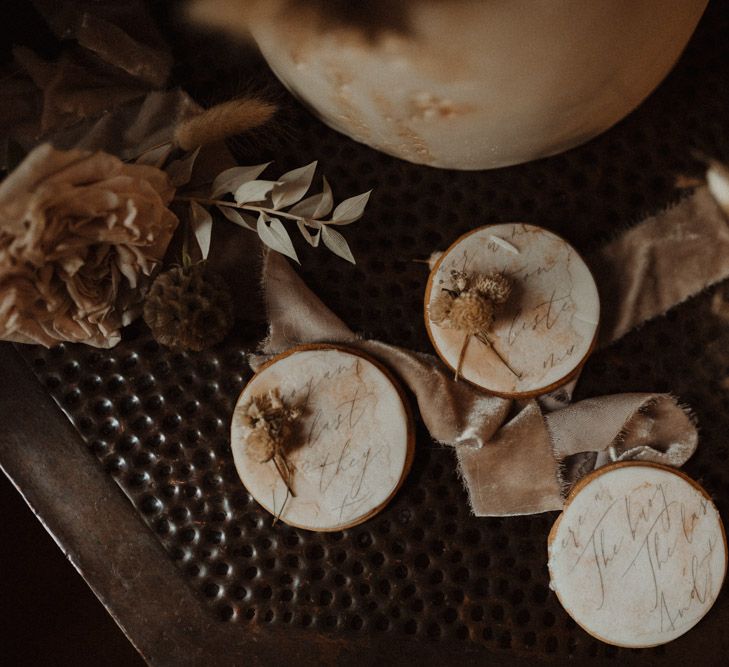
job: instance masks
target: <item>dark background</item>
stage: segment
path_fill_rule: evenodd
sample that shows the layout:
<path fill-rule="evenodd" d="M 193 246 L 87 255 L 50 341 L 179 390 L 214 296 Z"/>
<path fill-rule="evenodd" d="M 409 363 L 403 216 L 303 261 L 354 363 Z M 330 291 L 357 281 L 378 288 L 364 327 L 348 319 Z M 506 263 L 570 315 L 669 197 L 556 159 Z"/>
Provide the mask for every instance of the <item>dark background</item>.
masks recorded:
<path fill-rule="evenodd" d="M 8 667 L 44 665 L 48 666 L 84 664 L 108 667 L 145 665 L 142 660 L 80 576 L 73 568 L 4 474 L 0 474 L 0 506 L 3 516 L 0 527 L 0 662 Z"/>

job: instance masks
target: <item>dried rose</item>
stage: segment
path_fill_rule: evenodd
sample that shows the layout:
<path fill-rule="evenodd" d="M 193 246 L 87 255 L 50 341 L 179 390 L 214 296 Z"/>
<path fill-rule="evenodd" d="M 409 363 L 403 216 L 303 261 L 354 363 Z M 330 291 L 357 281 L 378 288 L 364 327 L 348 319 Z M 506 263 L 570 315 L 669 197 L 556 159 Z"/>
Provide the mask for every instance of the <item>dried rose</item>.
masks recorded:
<path fill-rule="evenodd" d="M 126 163 L 104 152 L 60 151 L 45 144 L 34 149 L 0 186 L 0 339 L 51 346 L 61 341 L 81 342 L 98 347 L 113 347 L 120 339 L 120 329 L 137 317 L 151 275 L 162 259 L 178 222 L 167 206 L 175 193 L 165 173 L 151 166 Z"/>

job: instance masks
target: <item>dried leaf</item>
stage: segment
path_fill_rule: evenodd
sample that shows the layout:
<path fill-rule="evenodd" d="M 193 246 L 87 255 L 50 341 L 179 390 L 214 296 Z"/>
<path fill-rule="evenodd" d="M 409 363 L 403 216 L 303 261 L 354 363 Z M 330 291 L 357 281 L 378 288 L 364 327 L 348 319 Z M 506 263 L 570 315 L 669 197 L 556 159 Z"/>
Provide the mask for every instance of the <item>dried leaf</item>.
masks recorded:
<path fill-rule="evenodd" d="M 271 163 L 269 162 L 264 164 L 252 166 L 238 166 L 225 170 L 218 175 L 213 182 L 212 186 L 211 197 L 216 199 L 224 195 L 236 192 L 244 183 L 256 179 Z"/>
<path fill-rule="evenodd" d="M 257 232 L 262 242 L 274 250 L 284 255 L 289 257 L 298 263 L 300 263 L 290 238 L 282 222 L 275 218 L 271 218 L 261 211 L 257 224 Z"/>
<path fill-rule="evenodd" d="M 335 208 L 330 224 L 341 225 L 349 224 L 359 219 L 362 215 L 369 198 L 371 191 L 346 199 Z"/>
<path fill-rule="evenodd" d="M 210 250 L 212 227 L 212 216 L 208 210 L 195 201 L 190 201 L 190 217 L 191 227 L 196 239 L 202 255 L 203 260 L 207 259 Z"/>
<path fill-rule="evenodd" d="M 321 232 L 321 238 L 327 248 L 340 257 L 354 264 L 357 264 L 345 239 L 339 232 L 330 228 L 326 225 L 322 225 Z"/>
<path fill-rule="evenodd" d="M 297 225 L 302 235 L 307 242 L 313 247 L 318 247 L 320 241 L 321 235 L 321 226 L 317 229 L 316 233 L 312 234 L 308 231 L 307 226 L 304 221 L 298 221 Z"/>
<path fill-rule="evenodd" d="M 195 161 L 199 153 L 200 147 L 179 160 L 175 160 L 170 163 L 165 170 L 168 174 L 171 182 L 174 187 L 180 187 L 186 184 L 190 181 Z"/>
<path fill-rule="evenodd" d="M 290 213 L 306 218 L 315 219 L 319 219 L 327 215 L 331 212 L 333 205 L 333 197 L 331 188 L 325 176 L 323 182 L 323 192 L 309 197 L 301 201 L 289 210 Z"/>
<path fill-rule="evenodd" d="M 252 231 L 257 231 L 255 226 L 256 224 L 256 219 L 252 216 L 240 212 L 228 206 L 217 206 L 218 210 L 230 221 L 236 224 Z"/>
<path fill-rule="evenodd" d="M 308 165 L 288 172 L 281 176 L 273 189 L 272 196 L 273 208 L 279 209 L 293 204 L 301 199 L 308 190 L 311 184 L 317 164 L 315 161 Z"/>
<path fill-rule="evenodd" d="M 168 142 L 151 148 L 139 155 L 135 161 L 138 164 L 143 164 L 160 168 L 168 158 L 173 149 L 172 143 Z"/>
<path fill-rule="evenodd" d="M 518 255 L 520 254 L 520 251 L 513 245 L 507 241 L 495 235 L 491 234 L 489 239 L 498 246 L 510 253 Z"/>
<path fill-rule="evenodd" d="M 260 202 L 266 200 L 277 181 L 259 180 L 254 180 L 242 184 L 235 192 L 234 197 L 237 204 L 244 204 L 254 202 Z"/>

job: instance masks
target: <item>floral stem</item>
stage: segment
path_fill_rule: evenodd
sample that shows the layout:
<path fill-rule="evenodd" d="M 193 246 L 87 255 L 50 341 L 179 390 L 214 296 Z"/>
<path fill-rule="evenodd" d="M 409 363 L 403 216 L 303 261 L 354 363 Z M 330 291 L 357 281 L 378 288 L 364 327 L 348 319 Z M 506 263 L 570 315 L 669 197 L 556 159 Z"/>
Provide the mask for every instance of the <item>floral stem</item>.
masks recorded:
<path fill-rule="evenodd" d="M 278 455 L 274 455 L 273 460 L 275 466 L 279 474 L 287 489 L 288 493 L 290 493 L 292 497 L 296 497 L 296 496 L 290 485 L 290 472 L 288 465 L 284 457 Z M 281 469 L 283 465 L 284 470 Z"/>
<path fill-rule="evenodd" d="M 299 221 L 305 221 L 304 217 L 265 207 L 257 206 L 246 204 L 239 204 L 225 200 L 212 199 L 188 196 L 179 196 L 174 198 L 179 201 L 194 201 L 201 204 L 219 206 L 223 206 L 237 209 L 258 212 L 263 212 L 289 219 Z"/>
<path fill-rule="evenodd" d="M 183 233 L 182 256 L 182 264 L 185 269 L 189 269 L 192 263 L 189 249 L 190 245 L 190 225 L 189 220 L 186 220 L 184 226 Z"/>
<path fill-rule="evenodd" d="M 521 380 L 522 374 L 513 369 L 506 359 L 495 347 L 493 342 L 486 333 L 481 333 L 477 335 L 478 339 L 488 347 L 490 347 L 502 363 L 513 375 Z"/>
<path fill-rule="evenodd" d="M 471 338 L 471 334 L 466 334 L 460 351 L 456 369 L 455 374 L 454 381 L 457 382 L 461 373 L 462 368 L 464 361 L 467 348 Z"/>
<path fill-rule="evenodd" d="M 271 526 L 275 526 L 282 516 L 289 498 L 291 494 L 289 489 L 287 485 L 286 494 L 282 505 L 279 511 L 274 515 L 274 519 Z"/>

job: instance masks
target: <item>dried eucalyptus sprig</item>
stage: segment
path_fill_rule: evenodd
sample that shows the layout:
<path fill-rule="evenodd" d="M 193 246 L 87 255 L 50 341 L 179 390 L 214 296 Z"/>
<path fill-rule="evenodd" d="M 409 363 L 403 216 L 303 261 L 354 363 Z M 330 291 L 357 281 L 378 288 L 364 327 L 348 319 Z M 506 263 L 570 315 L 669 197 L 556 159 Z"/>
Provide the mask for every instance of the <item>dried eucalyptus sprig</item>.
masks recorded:
<path fill-rule="evenodd" d="M 311 186 L 317 162 L 285 173 L 276 180 L 258 179 L 269 164 L 233 167 L 222 172 L 214 179 L 209 196 L 201 196 L 198 192 L 184 194 L 179 191 L 190 182 L 194 165 L 201 146 L 220 141 L 268 122 L 276 111 L 276 106 L 262 99 L 246 98 L 222 103 L 178 123 L 172 140 L 150 148 L 136 158 L 135 162 L 165 169 L 173 186 L 178 189 L 175 200 L 190 202 L 189 220 L 205 260 L 209 251 L 212 228 L 212 216 L 206 207 L 215 206 L 229 221 L 256 233 L 266 246 L 300 263 L 287 229 L 282 220 L 295 222 L 304 239 L 313 247 L 318 247 L 321 241 L 333 253 L 354 264 L 355 260 L 344 236 L 333 227 L 352 224 L 362 216 L 371 191 L 344 200 L 335 208 L 331 187 L 324 177 L 322 192 L 304 198 Z"/>
<path fill-rule="evenodd" d="M 255 462 L 262 463 L 273 462 L 290 495 L 295 498 L 293 487 L 293 470 L 287 458 L 287 452 L 292 447 L 295 434 L 295 425 L 302 412 L 299 407 L 288 405 L 282 398 L 277 388 L 257 396 L 253 396 L 240 410 L 240 419 L 243 426 L 247 428 L 246 452 Z"/>
<path fill-rule="evenodd" d="M 517 377 L 521 376 L 496 349 L 488 333 L 494 321 L 496 309 L 507 302 L 512 292 L 512 285 L 508 278 L 499 272 L 486 274 L 453 270 L 451 274 L 451 286 L 442 290 L 429 306 L 429 315 L 431 322 L 445 328 L 453 329 L 464 333 L 464 340 L 460 351 L 455 374 L 456 382 L 460 376 L 467 348 L 472 337 L 476 337 L 479 341 L 491 348 L 508 370 Z"/>
<path fill-rule="evenodd" d="M 333 193 L 325 177 L 322 192 L 302 199 L 310 188 L 318 162 L 313 162 L 308 165 L 285 173 L 276 180 L 266 180 L 258 178 L 270 163 L 248 167 L 234 167 L 223 172 L 214 180 L 209 198 L 194 196 L 177 196 L 178 200 L 188 201 L 197 206 L 215 206 L 228 220 L 257 233 L 262 242 L 274 250 L 289 257 L 298 263 L 299 260 L 288 232 L 281 219 L 295 222 L 304 239 L 315 248 L 321 242 L 335 254 L 350 262 L 356 263 L 344 236 L 332 227 L 351 224 L 362 216 L 371 191 L 346 199 L 334 208 Z M 234 201 L 222 198 L 231 195 Z M 248 213 L 257 213 L 257 219 Z"/>

